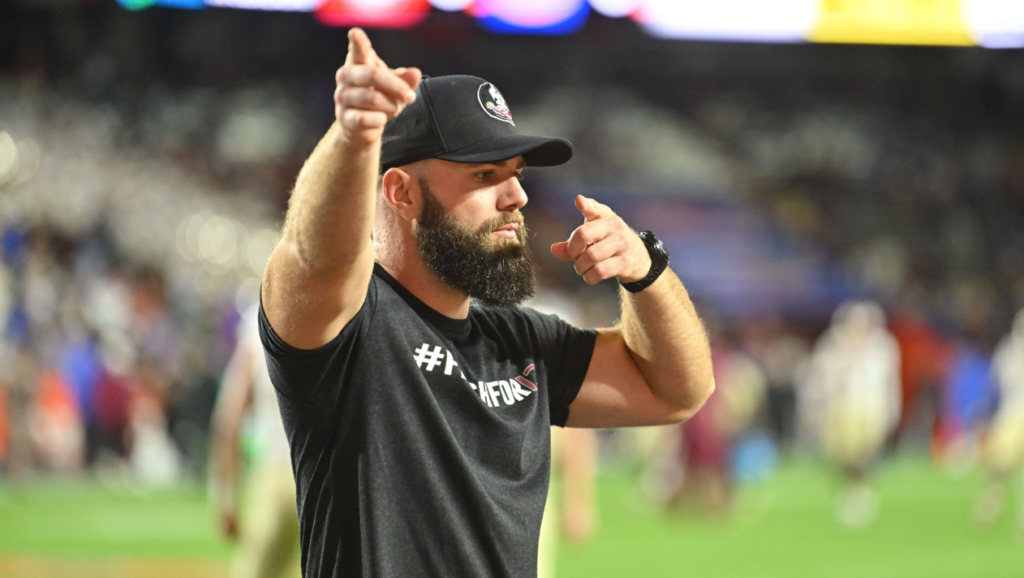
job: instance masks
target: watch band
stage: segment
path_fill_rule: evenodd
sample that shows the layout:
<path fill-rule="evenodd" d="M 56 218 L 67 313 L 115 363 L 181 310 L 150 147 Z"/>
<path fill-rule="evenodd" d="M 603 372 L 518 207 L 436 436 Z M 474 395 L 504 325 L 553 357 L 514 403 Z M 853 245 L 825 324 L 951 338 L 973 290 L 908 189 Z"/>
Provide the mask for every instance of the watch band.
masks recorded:
<path fill-rule="evenodd" d="M 623 288 L 632 293 L 636 293 L 646 288 L 655 282 L 668 266 L 670 258 L 663 244 L 656 236 L 653 232 L 646 230 L 638 233 L 638 236 L 643 240 L 651 259 L 651 266 L 649 271 L 645 277 L 639 281 L 628 283 L 624 283 L 620 282 Z"/>

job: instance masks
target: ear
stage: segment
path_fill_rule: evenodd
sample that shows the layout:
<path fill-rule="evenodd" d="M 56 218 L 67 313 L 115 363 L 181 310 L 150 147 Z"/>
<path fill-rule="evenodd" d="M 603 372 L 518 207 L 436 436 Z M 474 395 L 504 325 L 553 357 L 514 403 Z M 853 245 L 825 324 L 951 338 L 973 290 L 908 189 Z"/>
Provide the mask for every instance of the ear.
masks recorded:
<path fill-rule="evenodd" d="M 382 192 L 384 200 L 390 208 L 407 221 L 411 221 L 419 217 L 420 196 L 415 186 L 414 176 L 401 168 L 390 168 L 382 177 Z"/>

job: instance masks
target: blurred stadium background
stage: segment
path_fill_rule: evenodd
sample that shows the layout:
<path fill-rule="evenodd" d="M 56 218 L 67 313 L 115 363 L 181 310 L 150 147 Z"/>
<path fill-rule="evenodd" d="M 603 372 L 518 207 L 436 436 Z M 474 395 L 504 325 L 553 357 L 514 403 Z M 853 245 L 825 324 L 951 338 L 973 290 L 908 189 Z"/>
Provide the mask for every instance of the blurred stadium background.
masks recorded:
<path fill-rule="evenodd" d="M 2 0 L 0 18 L 0 576 L 226 576 L 230 547 L 219 538 L 205 490 L 211 413 L 241 313 L 252 304 L 298 168 L 332 120 L 333 73 L 345 57 L 345 26 L 365 25 L 379 54 L 392 66 L 417 66 L 430 75 L 473 73 L 500 86 L 522 131 L 563 136 L 574 142 L 578 155 L 565 167 L 527 172 L 528 217 L 546 290 L 567 297 L 590 326 L 615 319 L 615 285 L 585 286 L 545 250 L 578 225 L 571 197 L 580 192 L 608 203 L 636 227 L 655 230 L 667 244 L 676 270 L 709 320 L 722 368 L 739 359 L 735 386 L 720 387 L 727 422 L 715 425 L 724 478 L 690 494 L 681 428 L 600 432 L 597 529 L 588 541 L 559 550 L 558 576 L 1012 577 L 1024 575 L 1022 474 L 1017 463 L 1004 511 L 979 519 L 990 474 L 983 459 L 991 417 L 1005 400 L 991 377 L 991 357 L 1024 301 L 1024 3 L 1017 0 L 722 0 L 362 0 Z M 881 303 L 901 356 L 899 420 L 875 469 L 879 509 L 869 524 L 844 524 L 837 512 L 843 476 L 819 454 L 815 399 L 803 369 L 838 305 L 853 298 Z"/>

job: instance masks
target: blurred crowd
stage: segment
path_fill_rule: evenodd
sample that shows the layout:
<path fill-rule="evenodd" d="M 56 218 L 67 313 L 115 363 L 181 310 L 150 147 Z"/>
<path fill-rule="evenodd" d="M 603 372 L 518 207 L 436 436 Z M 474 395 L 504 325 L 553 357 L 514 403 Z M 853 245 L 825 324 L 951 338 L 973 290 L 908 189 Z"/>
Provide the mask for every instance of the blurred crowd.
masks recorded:
<path fill-rule="evenodd" d="M 185 475 L 202 471 L 209 420 L 219 373 L 231 351 L 236 315 L 233 300 L 222 306 L 183 302 L 173 293 L 161 269 L 131 264 L 117 254 L 103 229 L 72 239 L 43 226 L 22 227 L 7 223 L 2 232 L 2 261 L 0 265 L 0 310 L 4 321 L 0 352 L 0 452 L 5 474 L 13 481 L 24 481 L 47 471 L 75 477 L 88 468 L 152 486 L 178 483 Z"/>

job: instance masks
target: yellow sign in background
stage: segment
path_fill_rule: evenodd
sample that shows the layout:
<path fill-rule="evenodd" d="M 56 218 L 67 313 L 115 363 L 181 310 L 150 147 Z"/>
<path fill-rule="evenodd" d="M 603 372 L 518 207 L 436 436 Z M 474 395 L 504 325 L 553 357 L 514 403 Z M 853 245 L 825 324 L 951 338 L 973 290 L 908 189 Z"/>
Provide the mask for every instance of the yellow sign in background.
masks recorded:
<path fill-rule="evenodd" d="M 819 0 L 819 17 L 807 40 L 815 42 L 936 45 L 973 45 L 964 27 L 960 0 Z"/>

